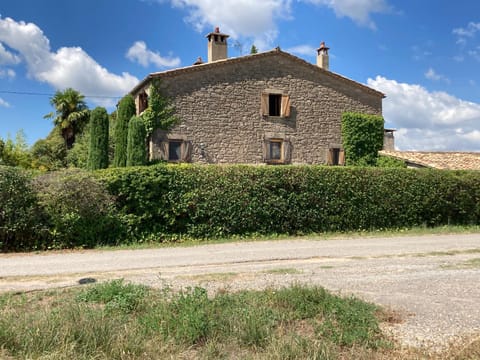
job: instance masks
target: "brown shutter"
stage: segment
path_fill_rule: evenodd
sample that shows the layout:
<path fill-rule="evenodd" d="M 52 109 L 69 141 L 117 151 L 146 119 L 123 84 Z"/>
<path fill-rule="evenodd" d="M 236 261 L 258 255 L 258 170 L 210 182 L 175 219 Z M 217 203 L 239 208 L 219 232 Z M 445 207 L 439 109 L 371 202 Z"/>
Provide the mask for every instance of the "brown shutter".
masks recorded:
<path fill-rule="evenodd" d="M 289 95 L 282 95 L 281 100 L 281 117 L 289 117 L 290 115 L 290 110 L 291 104 Z"/>
<path fill-rule="evenodd" d="M 329 148 L 331 149 L 328 149 L 327 158 L 327 164 L 329 165 L 333 165 L 333 149 Z"/>
<path fill-rule="evenodd" d="M 270 141 L 267 139 L 265 139 L 264 144 L 264 161 L 269 161 L 271 159 L 270 148 Z"/>
<path fill-rule="evenodd" d="M 291 161 L 291 144 L 289 140 L 284 140 L 282 146 L 283 144 L 283 162 L 286 163 L 290 163 Z"/>
<path fill-rule="evenodd" d="M 168 141 L 164 141 L 159 144 L 159 151 L 160 159 L 163 160 L 167 160 L 168 162 Z"/>
<path fill-rule="evenodd" d="M 339 165 L 345 165 L 345 154 L 344 149 L 340 149 L 339 154 Z"/>
<path fill-rule="evenodd" d="M 193 147 L 191 142 L 189 141 L 183 141 L 181 145 L 181 161 L 184 162 L 189 162 L 191 161 L 192 149 Z"/>
<path fill-rule="evenodd" d="M 261 115 L 265 116 L 269 115 L 269 94 L 267 93 L 262 93 L 261 98 Z"/>

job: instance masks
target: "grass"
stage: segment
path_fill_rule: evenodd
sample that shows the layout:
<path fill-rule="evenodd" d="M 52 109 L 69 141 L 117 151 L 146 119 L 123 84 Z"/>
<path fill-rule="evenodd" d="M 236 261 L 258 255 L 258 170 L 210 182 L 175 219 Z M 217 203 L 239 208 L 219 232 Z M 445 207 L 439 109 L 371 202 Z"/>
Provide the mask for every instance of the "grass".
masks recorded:
<path fill-rule="evenodd" d="M 99 249 L 111 250 L 126 249 L 143 249 L 174 246 L 183 247 L 208 244 L 214 244 L 229 243 L 241 241 L 264 241 L 279 240 L 277 241 L 296 239 L 319 240 L 348 239 L 366 237 L 389 237 L 404 236 L 427 235 L 457 234 L 474 233 L 480 233 L 480 226 L 476 225 L 468 226 L 457 226 L 447 225 L 433 228 L 424 226 L 411 228 L 389 229 L 368 230 L 344 232 L 315 233 L 293 236 L 282 234 L 260 235 L 262 234 L 252 234 L 244 236 L 233 236 L 226 238 L 219 238 L 197 239 L 181 237 L 177 239 L 171 240 L 158 239 L 153 236 L 142 241 L 125 244 L 118 246 L 111 246 L 99 247 Z"/>
<path fill-rule="evenodd" d="M 389 348 L 390 343 L 380 330 L 379 324 L 380 308 L 354 298 L 340 298 L 319 287 L 307 287 L 296 285 L 286 288 L 261 291 L 243 291 L 236 293 L 220 293 L 209 297 L 205 289 L 198 287 L 175 293 L 168 289 L 156 290 L 126 283 L 121 280 L 114 281 L 73 289 L 44 292 L 22 295 L 5 294 L 0 297 L 0 354 L 2 358 L 23 359 L 146 359 L 179 358 L 189 354 L 194 358 L 230 358 L 242 354 L 242 358 L 268 359 L 309 358 L 322 355 L 331 358 L 354 349 L 365 353 Z"/>
<path fill-rule="evenodd" d="M 289 275 L 302 274 L 303 272 L 302 270 L 294 268 L 273 268 L 275 269 L 271 269 L 263 271 L 263 273 L 277 275 Z"/>
<path fill-rule="evenodd" d="M 260 291 L 222 292 L 209 296 L 204 288 L 198 287 L 175 293 L 168 288 L 156 290 L 143 286 L 126 283 L 122 279 L 70 289 L 54 290 L 25 294 L 4 294 L 0 296 L 0 359 L 122 359 L 174 359 L 178 358 L 201 359 L 396 359 L 480 359 L 480 338 L 476 337 L 457 343 L 440 353 L 430 353 L 426 350 L 399 347 L 381 331 L 381 322 L 399 323 L 399 319 L 392 313 L 353 297 L 338 297 L 321 288 L 295 285 L 285 288 Z"/>

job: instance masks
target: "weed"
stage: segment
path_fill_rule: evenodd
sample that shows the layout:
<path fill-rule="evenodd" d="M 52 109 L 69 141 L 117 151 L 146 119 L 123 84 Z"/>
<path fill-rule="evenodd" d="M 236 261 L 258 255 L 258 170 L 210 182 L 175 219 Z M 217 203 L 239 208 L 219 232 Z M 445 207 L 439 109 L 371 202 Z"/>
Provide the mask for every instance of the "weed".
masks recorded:
<path fill-rule="evenodd" d="M 302 274 L 303 272 L 302 270 L 294 268 L 274 268 L 276 269 L 271 269 L 263 271 L 263 272 L 267 274 L 286 275 L 291 274 L 293 275 L 298 274 Z"/>

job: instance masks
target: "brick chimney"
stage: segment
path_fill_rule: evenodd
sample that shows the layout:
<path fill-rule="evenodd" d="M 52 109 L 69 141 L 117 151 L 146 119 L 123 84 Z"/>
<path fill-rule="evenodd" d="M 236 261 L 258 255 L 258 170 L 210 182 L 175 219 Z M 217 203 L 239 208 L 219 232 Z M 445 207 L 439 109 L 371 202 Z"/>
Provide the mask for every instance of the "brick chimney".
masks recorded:
<path fill-rule="evenodd" d="M 213 62 L 219 60 L 227 59 L 227 38 L 230 36 L 225 34 L 220 33 L 219 27 L 216 27 L 214 31 L 206 35 L 208 42 L 208 63 Z"/>
<path fill-rule="evenodd" d="M 328 52 L 329 48 L 325 46 L 325 42 L 321 42 L 320 46 L 317 50 L 317 66 L 318 66 L 323 69 L 328 70 L 329 70 L 329 57 Z"/>

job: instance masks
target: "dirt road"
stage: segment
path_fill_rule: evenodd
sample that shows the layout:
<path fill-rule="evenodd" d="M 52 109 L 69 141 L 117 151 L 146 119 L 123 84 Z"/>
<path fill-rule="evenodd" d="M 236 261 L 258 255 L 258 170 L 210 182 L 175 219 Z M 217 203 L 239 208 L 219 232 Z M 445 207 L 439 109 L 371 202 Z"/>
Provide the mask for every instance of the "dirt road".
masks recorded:
<path fill-rule="evenodd" d="M 24 291 L 77 285 L 85 280 L 98 281 L 121 277 L 131 281 L 157 287 L 168 285 L 177 288 L 187 286 L 201 285 L 213 291 L 223 288 L 233 291 L 246 288 L 255 289 L 276 286 L 285 286 L 295 282 L 320 285 L 338 293 L 354 295 L 394 309 L 402 315 L 403 322 L 389 329 L 407 344 L 416 345 L 438 345 L 465 334 L 480 334 L 480 234 L 464 234 L 460 235 L 443 235 L 325 240 L 313 239 L 235 243 L 186 247 L 138 250 L 90 251 L 32 254 L 0 254 L 0 292 L 13 291 Z"/>

